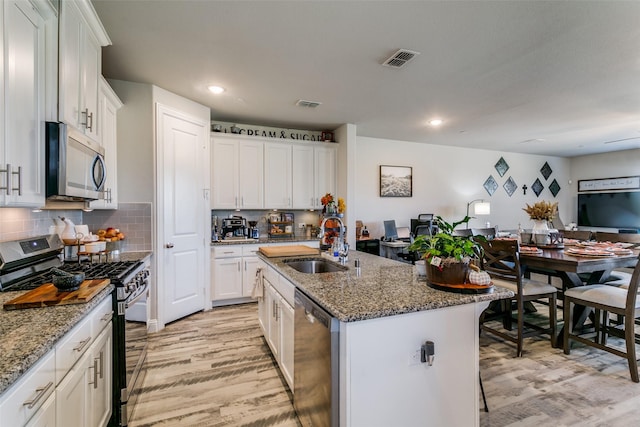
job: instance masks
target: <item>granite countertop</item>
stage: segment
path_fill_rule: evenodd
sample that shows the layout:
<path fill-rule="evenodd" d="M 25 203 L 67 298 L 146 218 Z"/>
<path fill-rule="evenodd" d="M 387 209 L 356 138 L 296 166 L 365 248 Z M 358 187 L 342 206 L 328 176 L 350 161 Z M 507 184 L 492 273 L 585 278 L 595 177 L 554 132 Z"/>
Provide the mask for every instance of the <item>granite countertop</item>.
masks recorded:
<path fill-rule="evenodd" d="M 114 289 L 114 285 L 109 285 L 86 303 L 80 304 L 71 304 L 39 308 L 33 308 L 17 310 L 8 310 L 0 309 L 0 394 L 1 394 L 43 356 L 54 347 L 56 343 L 105 298 L 109 297 Z M 0 305 L 27 292 L 29 291 L 12 291 L 0 293 Z"/>
<path fill-rule="evenodd" d="M 255 244 L 278 243 L 286 243 L 305 242 L 309 242 L 311 241 L 316 242 L 320 239 L 302 236 L 298 237 L 296 236 L 291 238 L 276 238 L 262 237 L 258 239 L 243 239 L 233 240 L 235 239 L 227 240 L 211 241 L 211 246 L 217 246 L 245 244 Z"/>
<path fill-rule="evenodd" d="M 511 291 L 496 286 L 491 294 L 464 294 L 441 291 L 430 288 L 426 282 L 426 278 L 418 277 L 415 271 L 415 266 L 358 251 L 349 251 L 348 271 L 317 274 L 309 274 L 301 273 L 286 265 L 283 261 L 293 257 L 268 258 L 260 254 L 261 258 L 289 280 L 297 287 L 341 321 L 349 322 L 384 317 L 413 312 L 436 309 L 464 304 L 508 298 L 514 295 Z M 355 258 L 361 259 L 361 274 L 357 277 L 354 263 Z"/>
<path fill-rule="evenodd" d="M 5 310 L 0 308 L 0 395 L 43 356 L 54 347 L 56 343 L 104 299 L 110 296 L 114 289 L 114 285 L 110 285 L 86 303 L 62 305 L 40 308 L 33 308 L 17 310 Z M 152 251 L 140 251 L 136 252 L 121 252 L 119 261 L 145 261 L 151 257 Z M 0 305 L 27 292 L 27 291 L 0 292 Z"/>

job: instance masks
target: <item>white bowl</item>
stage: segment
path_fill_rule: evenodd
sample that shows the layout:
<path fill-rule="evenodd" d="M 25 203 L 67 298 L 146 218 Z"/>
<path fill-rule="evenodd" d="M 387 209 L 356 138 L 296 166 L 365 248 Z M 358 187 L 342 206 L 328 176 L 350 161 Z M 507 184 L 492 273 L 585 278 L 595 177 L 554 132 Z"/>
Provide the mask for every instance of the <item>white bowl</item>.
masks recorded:
<path fill-rule="evenodd" d="M 102 241 L 99 241 L 95 242 L 90 242 L 85 244 L 85 252 L 90 253 L 96 253 L 101 252 L 106 250 L 106 242 Z"/>

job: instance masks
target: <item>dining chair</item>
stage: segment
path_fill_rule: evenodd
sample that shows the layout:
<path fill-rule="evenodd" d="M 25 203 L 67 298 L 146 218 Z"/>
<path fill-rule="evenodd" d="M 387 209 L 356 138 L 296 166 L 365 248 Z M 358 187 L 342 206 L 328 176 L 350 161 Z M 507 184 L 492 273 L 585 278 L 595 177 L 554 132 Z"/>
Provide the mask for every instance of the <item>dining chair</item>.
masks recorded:
<path fill-rule="evenodd" d="M 524 278 L 520 262 L 519 243 L 515 240 L 494 240 L 476 239 L 482 249 L 482 268 L 490 274 L 493 284 L 513 291 L 515 295 L 512 299 L 506 300 L 504 314 L 506 322 L 502 324 L 508 326 L 513 318 L 513 299 L 516 303 L 516 312 L 517 333 L 515 337 L 503 330 L 489 326 L 481 316 L 481 330 L 488 332 L 507 340 L 516 343 L 517 349 L 517 357 L 521 357 L 523 352 L 523 338 L 545 334 L 549 334 L 552 348 L 555 344 L 556 339 L 557 321 L 556 288 L 548 284 Z M 549 326 L 548 329 L 524 320 L 526 302 L 547 299 L 549 307 Z"/>
<path fill-rule="evenodd" d="M 560 234 L 562 234 L 564 238 L 573 239 L 583 241 L 588 241 L 592 239 L 592 232 L 589 230 L 560 230 Z"/>
<path fill-rule="evenodd" d="M 636 319 L 640 317 L 640 301 L 637 297 L 640 280 L 640 261 L 634 269 L 628 288 L 599 284 L 577 287 L 569 289 L 565 292 L 564 313 L 565 324 L 563 340 L 565 354 L 570 354 L 570 340 L 577 341 L 588 346 L 597 348 L 627 359 L 632 381 L 639 382 L 638 368 L 636 356 L 634 327 Z M 596 310 L 595 320 L 597 333 L 592 337 L 593 333 L 589 334 L 582 334 L 573 330 L 573 315 L 575 304 Z M 607 344 L 607 336 L 615 330 L 609 325 L 609 314 L 615 314 L 622 317 L 622 325 L 624 329 L 624 336 L 626 351 Z"/>
<path fill-rule="evenodd" d="M 452 236 L 461 237 L 467 237 L 472 236 L 472 229 L 456 229 L 452 231 Z"/>

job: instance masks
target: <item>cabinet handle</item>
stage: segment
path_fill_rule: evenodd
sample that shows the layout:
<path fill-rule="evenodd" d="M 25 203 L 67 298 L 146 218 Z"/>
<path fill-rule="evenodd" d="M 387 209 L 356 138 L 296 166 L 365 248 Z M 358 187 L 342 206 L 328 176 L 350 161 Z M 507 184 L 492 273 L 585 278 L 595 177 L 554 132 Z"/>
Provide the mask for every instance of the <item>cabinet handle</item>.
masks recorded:
<path fill-rule="evenodd" d="M 11 192 L 16 191 L 17 191 L 19 196 L 23 195 L 21 189 L 22 185 L 22 181 L 21 176 L 22 168 L 23 167 L 19 166 L 17 172 L 13 171 L 11 171 L 12 176 L 13 175 L 17 175 L 18 186 L 14 188 L 12 184 Z"/>
<path fill-rule="evenodd" d="M 35 389 L 36 394 L 33 398 L 24 402 L 23 401 L 23 406 L 27 406 L 29 410 L 30 409 L 34 407 L 38 400 L 39 400 L 46 394 L 47 390 L 53 386 L 53 382 L 49 382 L 48 384 L 43 387 L 39 387 Z"/>
<path fill-rule="evenodd" d="M 73 348 L 73 350 L 78 352 L 82 352 L 85 346 L 91 341 L 91 337 L 89 337 L 84 340 L 80 342 L 77 346 Z"/>
<path fill-rule="evenodd" d="M 111 321 L 113 315 L 113 311 L 104 314 L 101 319 L 102 322 L 106 322 Z"/>
<path fill-rule="evenodd" d="M 89 384 L 92 384 L 94 389 L 98 389 L 98 383 L 97 385 L 98 379 L 98 358 L 94 358 L 93 366 L 91 367 L 90 365 L 89 369 L 93 369 L 93 381 L 89 381 Z"/>
<path fill-rule="evenodd" d="M 93 131 L 93 117 L 94 113 L 92 112 L 87 115 L 87 129 L 90 129 L 88 130 Z"/>
<path fill-rule="evenodd" d="M 237 263 L 238 268 L 238 272 L 242 271 L 241 270 L 241 263 L 239 260 Z"/>
<path fill-rule="evenodd" d="M 238 198 L 236 195 L 235 200 L 235 206 L 238 207 Z"/>
<path fill-rule="evenodd" d="M 247 271 L 247 261 L 245 261 L 244 264 L 244 271 Z"/>
<path fill-rule="evenodd" d="M 84 119 L 84 123 L 79 123 L 86 128 L 88 127 L 88 108 L 84 108 L 86 109 L 83 111 L 81 111 L 81 115 L 83 115 L 85 120 Z"/>
<path fill-rule="evenodd" d="M 0 173 L 5 173 L 6 175 L 6 186 L 0 187 L 0 190 L 5 190 L 7 195 L 11 195 L 10 177 L 11 179 L 11 168 L 10 164 L 6 164 L 6 168 L 4 169 L 0 169 Z"/>
<path fill-rule="evenodd" d="M 104 376 L 104 351 L 100 351 L 99 360 L 99 372 L 100 370 L 99 377 L 102 379 Z"/>
<path fill-rule="evenodd" d="M 276 305 L 275 301 L 276 300 L 272 301 L 272 317 L 275 317 L 276 313 L 276 307 L 275 309 Z"/>
<path fill-rule="evenodd" d="M 279 320 L 279 306 L 276 302 L 276 306 L 275 319 L 277 323 Z"/>

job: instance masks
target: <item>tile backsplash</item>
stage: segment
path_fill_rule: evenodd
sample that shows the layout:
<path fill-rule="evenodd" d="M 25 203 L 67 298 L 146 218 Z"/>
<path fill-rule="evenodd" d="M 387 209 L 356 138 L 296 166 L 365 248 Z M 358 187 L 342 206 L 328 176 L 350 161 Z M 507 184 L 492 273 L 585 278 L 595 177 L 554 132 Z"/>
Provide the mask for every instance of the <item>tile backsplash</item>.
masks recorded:
<path fill-rule="evenodd" d="M 40 212 L 35 212 L 30 209 L 22 208 L 0 208 L 0 241 L 14 240 L 41 235 L 45 235 L 51 232 L 50 228 L 61 225 L 60 217 L 65 217 L 69 219 L 75 224 L 85 224 L 89 226 L 90 231 L 95 232 L 99 229 L 110 227 L 118 228 L 126 237 L 122 244 L 122 251 L 152 251 L 152 203 L 120 203 L 117 210 L 97 210 L 89 212 L 84 212 L 80 210 L 44 210 Z"/>

